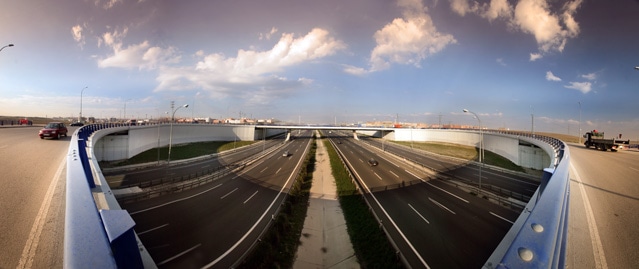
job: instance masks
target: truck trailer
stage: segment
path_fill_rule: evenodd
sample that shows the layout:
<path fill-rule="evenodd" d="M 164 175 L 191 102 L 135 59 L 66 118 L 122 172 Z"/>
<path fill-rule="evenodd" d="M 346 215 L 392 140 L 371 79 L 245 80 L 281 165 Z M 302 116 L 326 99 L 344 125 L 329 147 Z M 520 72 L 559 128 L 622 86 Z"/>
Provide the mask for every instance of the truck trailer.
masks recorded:
<path fill-rule="evenodd" d="M 623 145 L 629 145 L 631 141 L 627 140 L 623 140 L 614 138 L 610 139 L 604 139 L 604 132 L 597 132 L 597 130 L 593 130 L 593 131 L 585 133 L 583 137 L 586 138 L 584 144 L 586 148 L 592 147 L 599 150 L 605 151 L 610 150 L 613 152 L 615 152 L 623 148 Z"/>

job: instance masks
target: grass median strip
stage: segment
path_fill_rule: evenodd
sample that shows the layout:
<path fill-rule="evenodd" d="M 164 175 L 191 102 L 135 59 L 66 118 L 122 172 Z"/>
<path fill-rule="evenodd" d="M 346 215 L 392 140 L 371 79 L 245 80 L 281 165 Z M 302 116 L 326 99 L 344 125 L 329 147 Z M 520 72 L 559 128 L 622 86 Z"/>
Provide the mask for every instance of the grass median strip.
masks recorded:
<path fill-rule="evenodd" d="M 341 207 L 346 221 L 348 233 L 351 239 L 355 253 L 362 268 L 403 268 L 403 264 L 399 261 L 398 257 L 379 224 L 371 212 L 363 197 L 357 190 L 356 186 L 351 180 L 348 172 L 341 161 L 335 150 L 328 140 L 324 140 L 325 145 L 329 155 L 333 177 L 335 178 L 338 195 Z"/>
<path fill-rule="evenodd" d="M 300 173 L 293 184 L 279 213 L 276 217 L 275 221 L 249 255 L 238 268 L 291 268 L 294 261 L 307 212 L 312 181 L 312 177 L 315 165 L 315 161 L 316 143 L 314 138 L 311 147 L 306 157 Z"/>

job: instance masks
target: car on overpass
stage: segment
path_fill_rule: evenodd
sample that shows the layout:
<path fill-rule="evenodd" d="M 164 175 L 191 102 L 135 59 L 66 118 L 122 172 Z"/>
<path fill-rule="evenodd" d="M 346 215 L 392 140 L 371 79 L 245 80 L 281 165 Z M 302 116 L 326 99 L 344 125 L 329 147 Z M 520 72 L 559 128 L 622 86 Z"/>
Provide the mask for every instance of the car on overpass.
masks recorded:
<path fill-rule="evenodd" d="M 58 139 L 62 136 L 67 136 L 68 130 L 64 123 L 60 122 L 49 122 L 44 128 L 39 131 L 39 137 L 42 139 L 46 138 L 44 137 L 49 137 L 54 139 Z"/>

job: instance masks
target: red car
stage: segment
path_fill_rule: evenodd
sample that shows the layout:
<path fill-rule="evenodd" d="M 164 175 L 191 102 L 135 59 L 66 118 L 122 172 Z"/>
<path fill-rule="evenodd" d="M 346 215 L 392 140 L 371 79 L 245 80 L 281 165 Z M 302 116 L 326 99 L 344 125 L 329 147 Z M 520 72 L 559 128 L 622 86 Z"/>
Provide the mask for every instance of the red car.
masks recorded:
<path fill-rule="evenodd" d="M 49 122 L 44 128 L 39 131 L 39 136 L 42 140 L 46 137 L 55 138 L 53 139 L 58 139 L 62 136 L 67 136 L 68 130 L 64 123 L 60 122 Z"/>

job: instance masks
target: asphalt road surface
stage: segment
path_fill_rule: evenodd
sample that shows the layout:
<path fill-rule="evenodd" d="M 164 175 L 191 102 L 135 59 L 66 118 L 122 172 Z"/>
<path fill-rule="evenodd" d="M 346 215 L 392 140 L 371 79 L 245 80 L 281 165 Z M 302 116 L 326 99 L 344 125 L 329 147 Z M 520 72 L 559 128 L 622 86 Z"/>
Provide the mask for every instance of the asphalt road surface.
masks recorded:
<path fill-rule="evenodd" d="M 586 148 L 581 145 L 570 145 L 571 158 L 570 208 L 567 263 L 567 268 L 639 268 L 639 152 L 635 149 L 616 152 L 604 152 Z"/>
<path fill-rule="evenodd" d="M 39 127 L 0 127 L 0 185 L 0 245 L 0 268 L 62 268 L 66 171 L 66 162 L 65 158 L 69 147 L 70 135 L 59 140 L 41 139 L 37 136 Z M 74 129 L 69 129 L 69 134 L 73 133 Z"/>
<path fill-rule="evenodd" d="M 336 145 L 354 169 L 356 174 L 364 183 L 367 189 L 372 190 L 367 196 L 373 208 L 411 266 L 415 268 L 427 267 L 436 268 L 480 268 L 502 239 L 518 216 L 519 212 L 514 211 L 472 195 L 468 193 L 434 178 L 432 174 L 407 164 L 385 152 L 375 149 L 351 138 L 335 138 Z M 377 159 L 378 165 L 372 166 L 367 162 L 371 158 Z"/>
<path fill-rule="evenodd" d="M 233 265 L 249 248 L 268 224 L 297 176 L 299 169 L 309 145 L 311 132 L 307 130 L 303 136 L 286 143 L 280 148 L 255 163 L 237 172 L 214 180 L 210 183 L 185 191 L 128 204 L 122 204 L 123 208 L 129 211 L 136 223 L 135 231 L 157 264 L 160 268 L 200 268 L 204 267 L 227 268 Z M 232 155 L 226 155 L 217 160 L 221 163 L 230 162 L 224 158 L 236 158 Z M 143 172 L 138 177 L 146 177 Z M 283 156 L 286 151 L 291 154 Z"/>

